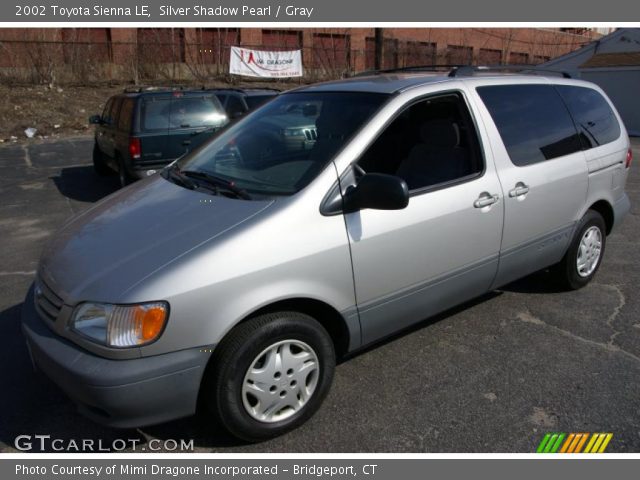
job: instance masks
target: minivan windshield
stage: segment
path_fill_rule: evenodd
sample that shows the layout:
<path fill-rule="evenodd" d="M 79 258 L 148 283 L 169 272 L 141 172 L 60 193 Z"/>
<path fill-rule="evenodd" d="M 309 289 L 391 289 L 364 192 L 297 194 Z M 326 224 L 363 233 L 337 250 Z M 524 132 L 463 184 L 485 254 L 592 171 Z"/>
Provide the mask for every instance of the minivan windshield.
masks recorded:
<path fill-rule="evenodd" d="M 281 95 L 230 127 L 210 142 L 184 156 L 172 168 L 192 176 L 196 172 L 220 179 L 251 194 L 268 195 L 291 195 L 302 189 L 314 179 L 325 166 L 378 109 L 388 99 L 388 95 L 356 92 L 294 92 Z"/>

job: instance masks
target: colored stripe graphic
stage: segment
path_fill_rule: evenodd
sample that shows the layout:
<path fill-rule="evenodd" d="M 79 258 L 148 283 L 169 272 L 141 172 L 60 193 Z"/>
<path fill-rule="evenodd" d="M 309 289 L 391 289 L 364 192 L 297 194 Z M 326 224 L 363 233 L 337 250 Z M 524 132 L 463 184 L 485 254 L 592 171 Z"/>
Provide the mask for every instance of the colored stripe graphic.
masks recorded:
<path fill-rule="evenodd" d="M 555 432 L 545 434 L 536 450 L 537 453 L 603 453 L 606 449 L 613 436 L 613 433 L 568 433 Z M 586 448 L 582 450 L 586 442 Z"/>
<path fill-rule="evenodd" d="M 581 438 L 573 453 L 580 453 L 589 435 L 588 433 L 582 433 L 581 436 Z"/>

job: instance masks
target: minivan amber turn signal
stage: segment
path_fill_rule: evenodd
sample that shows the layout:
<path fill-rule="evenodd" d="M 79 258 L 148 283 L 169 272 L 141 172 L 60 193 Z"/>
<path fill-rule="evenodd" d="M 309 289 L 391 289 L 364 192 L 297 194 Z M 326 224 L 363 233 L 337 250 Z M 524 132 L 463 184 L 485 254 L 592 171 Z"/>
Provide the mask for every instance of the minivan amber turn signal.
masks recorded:
<path fill-rule="evenodd" d="M 133 305 L 116 305 L 86 302 L 78 306 L 74 312 L 71 323 L 73 330 L 94 341 L 110 347 L 130 347 L 144 345 L 157 339 L 160 335 L 168 317 L 168 305 L 163 302 L 157 302 Z"/>

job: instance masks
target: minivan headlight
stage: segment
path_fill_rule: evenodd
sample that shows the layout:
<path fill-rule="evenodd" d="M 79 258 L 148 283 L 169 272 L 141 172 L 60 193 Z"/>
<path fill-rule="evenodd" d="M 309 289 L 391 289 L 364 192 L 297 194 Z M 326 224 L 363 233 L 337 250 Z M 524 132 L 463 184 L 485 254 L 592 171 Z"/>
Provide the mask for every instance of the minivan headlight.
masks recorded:
<path fill-rule="evenodd" d="M 168 305 L 164 302 L 158 302 L 130 305 L 117 305 L 87 302 L 77 306 L 72 315 L 71 322 L 71 328 L 82 335 L 98 343 L 113 347 L 127 347 L 140 346 L 151 342 L 157 339 L 163 331 L 168 315 Z"/>

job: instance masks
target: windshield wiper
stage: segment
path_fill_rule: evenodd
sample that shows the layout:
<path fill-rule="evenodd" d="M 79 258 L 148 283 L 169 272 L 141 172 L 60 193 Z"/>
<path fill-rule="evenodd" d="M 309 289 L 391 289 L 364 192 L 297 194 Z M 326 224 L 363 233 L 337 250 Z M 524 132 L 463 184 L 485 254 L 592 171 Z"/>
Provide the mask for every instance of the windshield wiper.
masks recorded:
<path fill-rule="evenodd" d="M 188 189 L 193 190 L 197 188 L 197 184 L 182 174 L 180 170 L 176 165 L 168 170 L 168 177 L 175 183 Z"/>
<path fill-rule="evenodd" d="M 247 191 L 238 187 L 231 181 L 203 171 L 181 170 L 180 173 L 185 176 L 190 178 L 194 178 L 205 181 L 217 188 L 221 188 L 234 194 L 239 198 L 250 200 L 251 197 Z"/>

